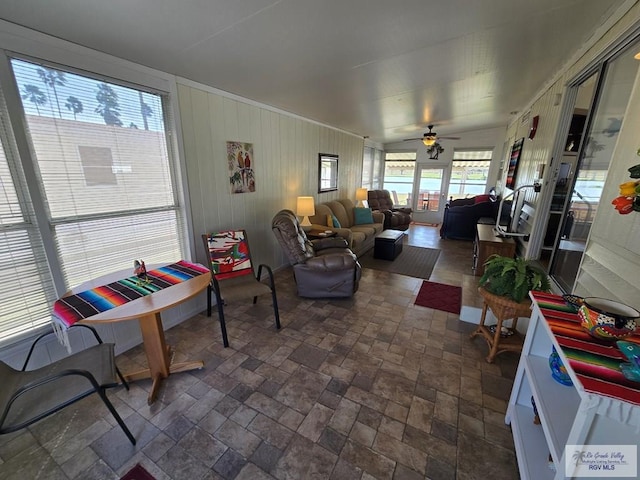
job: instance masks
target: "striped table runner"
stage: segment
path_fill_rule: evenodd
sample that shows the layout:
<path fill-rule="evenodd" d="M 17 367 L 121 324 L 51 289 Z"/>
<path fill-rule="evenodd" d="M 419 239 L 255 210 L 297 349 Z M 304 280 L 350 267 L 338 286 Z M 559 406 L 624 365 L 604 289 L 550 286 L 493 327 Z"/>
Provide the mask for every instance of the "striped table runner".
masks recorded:
<path fill-rule="evenodd" d="M 113 308 L 171 286 L 209 272 L 206 267 L 181 260 L 182 261 L 147 272 L 149 282 L 140 282 L 135 275 L 112 283 L 61 298 L 54 303 L 53 314 L 54 319 L 61 327 L 66 328 L 81 320 Z"/>
<path fill-rule="evenodd" d="M 585 391 L 625 401 L 640 406 L 640 383 L 629 380 L 622 373 L 619 366 L 621 362 L 627 361 L 626 357 L 621 353 L 614 341 L 610 341 L 597 339 L 590 335 L 581 325 L 576 308 L 566 303 L 561 296 L 539 292 L 532 292 L 532 296 L 539 307 L 569 362 L 581 383 Z M 624 339 L 640 345 L 640 336 L 636 334 Z"/>

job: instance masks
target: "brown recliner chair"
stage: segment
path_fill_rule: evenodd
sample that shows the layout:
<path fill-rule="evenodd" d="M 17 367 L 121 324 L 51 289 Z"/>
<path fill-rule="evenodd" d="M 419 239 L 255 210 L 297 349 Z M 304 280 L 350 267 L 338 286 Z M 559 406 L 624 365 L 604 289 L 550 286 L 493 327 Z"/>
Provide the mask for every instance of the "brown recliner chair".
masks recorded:
<path fill-rule="evenodd" d="M 361 274 L 361 267 L 355 255 L 348 247 L 346 240 L 339 237 L 325 238 L 309 241 L 295 214 L 289 210 L 282 210 L 274 216 L 272 223 L 272 229 L 279 242 L 293 267 L 298 296 L 315 298 L 332 297 L 351 297 L 357 290 Z"/>
<path fill-rule="evenodd" d="M 412 220 L 412 209 L 403 207 L 395 207 L 388 190 L 368 190 L 368 199 L 369 207 L 374 211 L 381 211 L 384 215 L 384 229 L 402 230 L 403 231 L 408 229 Z"/>

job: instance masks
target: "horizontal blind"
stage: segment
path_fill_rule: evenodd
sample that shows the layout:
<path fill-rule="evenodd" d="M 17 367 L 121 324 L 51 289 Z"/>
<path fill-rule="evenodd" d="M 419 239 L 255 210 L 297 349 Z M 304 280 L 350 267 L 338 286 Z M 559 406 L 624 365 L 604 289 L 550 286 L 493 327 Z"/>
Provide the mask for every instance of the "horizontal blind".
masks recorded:
<path fill-rule="evenodd" d="M 182 237 L 183 226 L 174 183 L 174 166 L 165 128 L 169 122 L 166 95 L 148 91 L 34 62 L 13 57 L 11 64 L 22 101 L 29 135 L 35 155 L 39 179 L 66 284 L 70 287 L 105 274 L 133 266 L 134 259 L 143 259 L 147 264 L 171 262 L 181 259 L 184 251 Z"/>
<path fill-rule="evenodd" d="M 47 323 L 49 319 L 50 304 L 55 300 L 55 293 L 43 247 L 42 240 L 36 227 L 33 222 L 33 211 L 16 151 L 12 133 L 8 124 L 8 115 L 1 90 L 0 93 L 0 306 L 0 342 L 16 338 Z"/>

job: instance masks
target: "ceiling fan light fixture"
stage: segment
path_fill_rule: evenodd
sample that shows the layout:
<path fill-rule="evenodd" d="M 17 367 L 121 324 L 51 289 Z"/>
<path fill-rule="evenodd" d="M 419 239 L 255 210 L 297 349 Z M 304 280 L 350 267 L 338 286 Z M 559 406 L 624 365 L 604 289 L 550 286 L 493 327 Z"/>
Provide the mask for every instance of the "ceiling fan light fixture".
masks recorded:
<path fill-rule="evenodd" d="M 429 147 L 435 144 L 436 140 L 437 139 L 435 134 L 427 133 L 425 133 L 422 140 L 425 146 Z"/>

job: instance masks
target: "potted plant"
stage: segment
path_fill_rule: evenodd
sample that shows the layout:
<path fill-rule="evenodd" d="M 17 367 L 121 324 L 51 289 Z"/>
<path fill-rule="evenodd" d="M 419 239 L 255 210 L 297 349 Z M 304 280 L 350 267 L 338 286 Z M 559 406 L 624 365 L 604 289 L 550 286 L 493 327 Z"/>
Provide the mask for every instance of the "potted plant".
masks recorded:
<path fill-rule="evenodd" d="M 515 258 L 493 255 L 486 262 L 484 272 L 478 284 L 487 291 L 492 294 L 508 298 L 517 303 L 523 302 L 527 297 L 529 290 L 535 290 L 549 292 L 551 286 L 548 277 L 544 271 L 527 260 L 520 258 Z"/>

